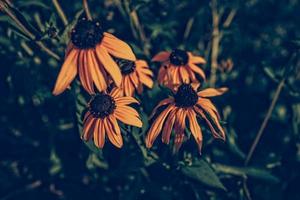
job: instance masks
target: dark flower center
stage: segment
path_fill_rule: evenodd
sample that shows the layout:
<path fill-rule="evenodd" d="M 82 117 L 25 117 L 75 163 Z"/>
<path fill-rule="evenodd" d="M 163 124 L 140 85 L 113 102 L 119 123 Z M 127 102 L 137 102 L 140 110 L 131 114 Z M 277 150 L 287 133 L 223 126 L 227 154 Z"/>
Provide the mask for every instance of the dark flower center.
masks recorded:
<path fill-rule="evenodd" d="M 114 99 L 109 95 L 107 94 L 101 93 L 94 96 L 89 105 L 89 109 L 93 116 L 97 118 L 104 118 L 111 114 L 112 114 L 116 107 Z"/>
<path fill-rule="evenodd" d="M 169 58 L 171 63 L 172 64 L 176 66 L 180 66 L 185 65 L 188 63 L 188 56 L 187 52 L 179 49 L 176 49 L 172 51 Z"/>
<path fill-rule="evenodd" d="M 71 36 L 71 40 L 72 42 L 77 48 L 84 49 L 94 48 L 98 43 L 100 43 L 103 37 L 103 31 L 98 21 L 87 20 L 86 18 L 83 18 L 77 22 L 76 26 L 72 29 Z"/>
<path fill-rule="evenodd" d="M 119 60 L 118 63 L 121 69 L 121 73 L 124 75 L 127 75 L 133 72 L 134 72 L 136 67 L 135 62 L 127 60 Z"/>
<path fill-rule="evenodd" d="M 190 84 L 182 84 L 178 89 L 177 93 L 174 95 L 175 99 L 176 106 L 179 107 L 190 107 L 194 106 L 197 102 L 199 97 L 198 97 L 197 93 L 192 87 Z"/>

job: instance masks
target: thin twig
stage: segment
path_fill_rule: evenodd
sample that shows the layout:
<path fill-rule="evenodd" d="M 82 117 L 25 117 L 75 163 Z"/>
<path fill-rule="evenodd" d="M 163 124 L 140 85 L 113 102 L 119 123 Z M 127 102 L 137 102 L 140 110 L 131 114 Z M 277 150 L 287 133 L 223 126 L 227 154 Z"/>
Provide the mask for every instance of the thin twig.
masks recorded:
<path fill-rule="evenodd" d="M 3 8 L 3 10 L 16 24 L 24 34 L 32 40 L 45 52 L 49 55 L 56 59 L 56 60 L 60 60 L 60 57 L 52 51 L 40 41 L 38 41 L 36 40 L 36 36 L 28 30 L 18 18 L 13 14 L 8 6 L 8 5 L 11 6 L 13 5 L 9 4 L 5 1 L 6 2 L 1 1 L 0 3 L 1 8 Z"/>
<path fill-rule="evenodd" d="M 286 79 L 286 77 L 283 77 L 283 78 L 278 85 L 276 90 L 272 101 L 267 112 L 266 117 L 265 117 L 263 122 L 257 134 L 253 143 L 252 144 L 246 159 L 244 164 L 247 165 L 251 159 L 253 154 L 260 139 L 265 129 L 273 111 L 275 107 L 277 101 L 285 83 Z"/>
<path fill-rule="evenodd" d="M 92 20 L 92 18 L 89 8 L 87 0 L 83 0 L 83 4 L 84 10 L 88 19 L 91 20 Z"/>
<path fill-rule="evenodd" d="M 218 61 L 219 45 L 220 40 L 219 21 L 220 17 L 218 12 L 217 5 L 217 0 L 213 0 L 211 1 L 212 17 L 212 25 L 213 29 L 212 34 L 212 41 L 211 46 L 212 44 L 211 51 L 211 67 L 210 82 L 210 86 L 213 87 L 215 86 L 216 80 L 216 74 L 218 65 Z"/>
<path fill-rule="evenodd" d="M 52 0 L 52 2 L 58 13 L 58 14 L 60 17 L 64 25 L 66 26 L 68 25 L 68 21 L 66 16 L 61 7 L 58 1 L 59 0 Z"/>
<path fill-rule="evenodd" d="M 252 200 L 250 192 L 247 185 L 247 177 L 244 177 L 243 180 L 243 187 L 246 197 L 248 200 Z"/>

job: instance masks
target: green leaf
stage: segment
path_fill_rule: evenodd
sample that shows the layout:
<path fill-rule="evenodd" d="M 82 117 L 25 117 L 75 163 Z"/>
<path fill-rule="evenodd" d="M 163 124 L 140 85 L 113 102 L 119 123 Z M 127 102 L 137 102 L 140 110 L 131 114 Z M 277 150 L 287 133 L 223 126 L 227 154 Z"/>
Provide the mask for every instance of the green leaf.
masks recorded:
<path fill-rule="evenodd" d="M 197 160 L 191 165 L 185 165 L 185 166 L 181 168 L 182 173 L 186 176 L 199 182 L 205 185 L 215 188 L 221 189 L 226 191 L 226 189 L 219 179 L 218 177 L 213 170 L 206 161 L 202 160 Z"/>
<path fill-rule="evenodd" d="M 239 176 L 248 176 L 259 179 L 274 183 L 280 182 L 279 181 L 279 179 L 275 176 L 273 175 L 269 172 L 263 169 L 252 167 L 236 167 L 219 164 L 215 164 L 214 167 L 217 172 Z"/>

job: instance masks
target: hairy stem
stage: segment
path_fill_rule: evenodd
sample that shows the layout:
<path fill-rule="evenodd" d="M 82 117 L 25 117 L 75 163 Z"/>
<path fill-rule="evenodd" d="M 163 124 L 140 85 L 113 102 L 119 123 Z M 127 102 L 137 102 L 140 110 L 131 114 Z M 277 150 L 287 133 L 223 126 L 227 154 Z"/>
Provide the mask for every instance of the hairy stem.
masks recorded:
<path fill-rule="evenodd" d="M 84 10 L 88 19 L 91 20 L 92 20 L 92 18 L 89 8 L 87 0 L 83 0 L 83 4 Z"/>
<path fill-rule="evenodd" d="M 275 107 L 277 101 L 285 83 L 286 78 L 284 77 L 280 82 L 278 85 L 276 90 L 272 101 L 267 112 L 266 117 L 265 117 L 263 122 L 257 134 L 253 143 L 252 144 L 250 149 L 248 153 L 244 164 L 247 165 L 251 159 L 259 141 L 267 125 L 273 111 Z"/>
<path fill-rule="evenodd" d="M 68 21 L 66 16 L 61 7 L 58 1 L 59 0 L 52 0 L 52 2 L 58 13 L 58 14 L 62 21 L 65 26 L 69 25 L 68 24 Z"/>

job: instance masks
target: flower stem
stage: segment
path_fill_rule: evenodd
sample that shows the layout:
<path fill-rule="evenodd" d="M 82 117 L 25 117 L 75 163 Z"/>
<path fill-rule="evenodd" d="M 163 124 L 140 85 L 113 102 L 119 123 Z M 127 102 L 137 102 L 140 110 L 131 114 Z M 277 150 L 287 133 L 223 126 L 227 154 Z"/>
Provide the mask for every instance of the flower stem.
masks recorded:
<path fill-rule="evenodd" d="M 66 16 L 61 7 L 58 1 L 59 0 L 52 0 L 52 2 L 58 13 L 58 14 L 60 17 L 64 25 L 66 26 L 68 25 L 68 21 Z"/>
<path fill-rule="evenodd" d="M 89 8 L 87 0 L 83 0 L 83 5 L 86 15 L 89 20 L 92 20 L 92 18 Z"/>

